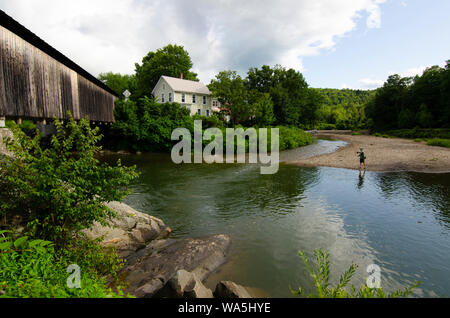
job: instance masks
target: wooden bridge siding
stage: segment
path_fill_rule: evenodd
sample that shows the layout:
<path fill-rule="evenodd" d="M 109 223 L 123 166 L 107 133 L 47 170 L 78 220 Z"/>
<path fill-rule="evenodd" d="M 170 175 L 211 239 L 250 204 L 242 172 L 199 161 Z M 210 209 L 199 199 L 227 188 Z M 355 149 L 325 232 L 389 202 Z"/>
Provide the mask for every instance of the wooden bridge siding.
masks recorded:
<path fill-rule="evenodd" d="M 71 111 L 76 120 L 88 116 L 93 121 L 114 122 L 113 114 L 115 97 L 111 94 L 64 65 L 3 27 L 0 28 L 0 116 L 39 119 L 56 117 L 62 119 L 67 117 L 67 111 Z"/>

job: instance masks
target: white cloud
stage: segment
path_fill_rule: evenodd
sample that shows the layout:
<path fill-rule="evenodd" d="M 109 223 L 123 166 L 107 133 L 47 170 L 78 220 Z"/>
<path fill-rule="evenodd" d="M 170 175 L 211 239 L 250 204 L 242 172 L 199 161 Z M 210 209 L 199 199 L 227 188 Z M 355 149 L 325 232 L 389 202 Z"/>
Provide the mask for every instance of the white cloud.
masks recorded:
<path fill-rule="evenodd" d="M 198 72 L 201 80 L 207 82 L 220 70 L 233 69 L 245 74 L 249 67 L 255 66 L 280 64 L 302 71 L 302 57 L 316 55 L 322 51 L 334 49 L 337 39 L 355 29 L 357 21 L 366 15 L 367 28 L 379 28 L 381 21 L 380 5 L 385 0 L 299 0 L 295 1 L 249 0 L 245 1 L 231 0 L 219 0 L 215 1 L 199 0 L 184 1 L 180 0 L 151 1 L 147 0 L 85 0 L 71 1 L 49 0 L 34 1 L 30 0 L 0 0 L 0 7 L 42 38 L 93 74 L 109 71 L 128 73 L 134 72 L 134 63 L 139 62 L 147 52 L 174 43 L 185 46 L 194 61 L 194 70 Z"/>
<path fill-rule="evenodd" d="M 381 26 L 381 12 L 379 4 L 381 4 L 385 2 L 385 0 L 376 0 L 369 5 L 367 11 L 369 12 L 369 16 L 367 19 L 367 27 L 370 28 L 380 28 Z"/>
<path fill-rule="evenodd" d="M 358 82 L 363 89 L 375 89 L 384 85 L 384 80 L 373 79 L 369 78 L 365 78 L 358 81 Z"/>

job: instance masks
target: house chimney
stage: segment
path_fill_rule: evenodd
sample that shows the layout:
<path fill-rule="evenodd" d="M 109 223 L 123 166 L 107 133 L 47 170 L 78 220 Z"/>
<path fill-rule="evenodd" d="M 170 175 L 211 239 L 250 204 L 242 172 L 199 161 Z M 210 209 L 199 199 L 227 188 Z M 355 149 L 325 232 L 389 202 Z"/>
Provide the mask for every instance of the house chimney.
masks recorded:
<path fill-rule="evenodd" d="M 180 79 L 183 79 L 183 73 L 180 73 Z"/>

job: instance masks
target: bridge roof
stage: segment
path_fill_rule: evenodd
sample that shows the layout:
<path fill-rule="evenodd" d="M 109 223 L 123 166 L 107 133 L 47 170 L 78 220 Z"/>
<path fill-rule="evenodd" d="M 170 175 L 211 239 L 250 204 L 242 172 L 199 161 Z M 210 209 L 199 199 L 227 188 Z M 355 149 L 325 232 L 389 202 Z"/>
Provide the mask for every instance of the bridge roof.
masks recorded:
<path fill-rule="evenodd" d="M 114 91 L 101 81 L 74 62 L 61 53 L 18 22 L 4 12 L 5 11 L 0 10 L 0 25 L 5 28 L 12 32 L 26 41 L 36 47 L 62 64 L 76 72 L 91 82 L 113 95 L 117 97 L 119 96 L 117 92 Z"/>

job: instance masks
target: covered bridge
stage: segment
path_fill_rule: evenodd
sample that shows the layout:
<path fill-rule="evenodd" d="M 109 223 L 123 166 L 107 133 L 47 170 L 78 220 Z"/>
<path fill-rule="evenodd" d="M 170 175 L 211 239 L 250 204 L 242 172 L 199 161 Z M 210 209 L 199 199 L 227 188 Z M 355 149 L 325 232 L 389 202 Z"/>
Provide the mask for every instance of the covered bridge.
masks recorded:
<path fill-rule="evenodd" d="M 5 119 L 14 119 L 19 121 L 26 119 L 43 122 L 53 118 L 63 119 L 67 117 L 67 111 L 71 112 L 76 120 L 89 116 L 90 121 L 109 123 L 114 121 L 114 103 L 118 95 L 101 81 L 96 78 L 6 14 L 0 10 L 0 122 Z"/>

